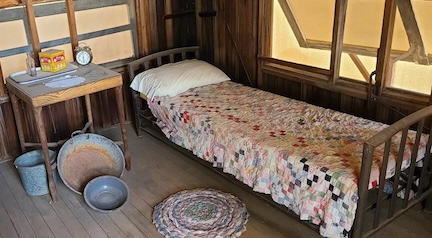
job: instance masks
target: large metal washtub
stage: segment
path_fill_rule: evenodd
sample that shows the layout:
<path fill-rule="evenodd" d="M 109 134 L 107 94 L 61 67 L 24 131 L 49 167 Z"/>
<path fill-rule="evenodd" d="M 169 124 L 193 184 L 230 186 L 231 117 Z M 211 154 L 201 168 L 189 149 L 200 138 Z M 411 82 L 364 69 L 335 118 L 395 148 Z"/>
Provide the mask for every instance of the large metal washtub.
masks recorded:
<path fill-rule="evenodd" d="M 84 133 L 80 131 L 73 133 L 71 138 L 65 142 L 59 151 L 57 159 L 58 167 L 58 172 L 60 177 L 68 188 L 81 195 L 87 183 L 94 178 L 104 175 L 108 175 L 115 176 L 120 178 L 123 175 L 125 166 L 124 155 L 120 147 L 113 141 L 101 135 L 90 133 Z"/>

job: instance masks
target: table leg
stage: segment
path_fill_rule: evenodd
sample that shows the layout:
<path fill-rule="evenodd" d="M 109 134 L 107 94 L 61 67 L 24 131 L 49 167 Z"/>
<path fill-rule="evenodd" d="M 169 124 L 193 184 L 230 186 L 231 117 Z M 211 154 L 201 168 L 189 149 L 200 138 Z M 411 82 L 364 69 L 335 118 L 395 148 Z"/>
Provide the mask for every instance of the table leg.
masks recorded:
<path fill-rule="evenodd" d="M 91 104 L 90 95 L 86 94 L 88 95 L 85 95 L 85 101 L 87 114 L 88 120 L 91 124 L 90 125 L 90 132 L 94 133 L 95 132 L 94 127 L 93 121 L 92 112 Z"/>
<path fill-rule="evenodd" d="M 56 188 L 54 183 L 52 170 L 50 158 L 48 149 L 47 140 L 44 123 L 43 124 L 42 117 L 42 107 L 37 107 L 33 109 L 33 110 L 40 141 L 42 148 L 44 156 L 45 166 L 47 172 L 49 189 L 50 191 L 51 197 L 54 202 L 57 200 L 57 195 Z"/>
<path fill-rule="evenodd" d="M 116 101 L 117 103 L 118 117 L 119 119 L 123 142 L 124 153 L 126 165 L 125 165 L 127 170 L 131 170 L 131 163 L 130 154 L 127 141 L 125 123 L 125 117 L 123 100 L 122 91 L 122 86 L 119 86 L 115 88 Z"/>
<path fill-rule="evenodd" d="M 19 108 L 18 100 L 16 96 L 11 91 L 10 93 L 10 97 L 13 111 L 15 119 L 16 125 L 17 130 L 19 138 L 21 148 L 21 152 L 24 153 L 26 151 L 25 144 L 24 131 L 23 133 L 21 114 Z"/>

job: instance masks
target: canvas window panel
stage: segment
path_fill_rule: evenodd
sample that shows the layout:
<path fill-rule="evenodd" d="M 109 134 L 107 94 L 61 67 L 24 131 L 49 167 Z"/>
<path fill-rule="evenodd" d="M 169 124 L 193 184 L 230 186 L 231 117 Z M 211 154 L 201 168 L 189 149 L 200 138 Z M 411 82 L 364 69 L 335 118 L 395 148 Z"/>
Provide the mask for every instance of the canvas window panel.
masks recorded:
<path fill-rule="evenodd" d="M 20 47 L 28 45 L 27 40 L 24 23 L 22 20 L 18 20 L 14 21 L 2 22 L 0 24 L 0 50 L 6 50 Z"/>
<path fill-rule="evenodd" d="M 75 13 L 76 18 L 77 30 L 78 34 L 84 34 L 98 31 L 130 24 L 130 19 L 129 10 L 127 5 L 116 5 L 118 6 L 113 6 L 101 8 L 79 11 Z"/>
<path fill-rule="evenodd" d="M 130 58 L 134 56 L 134 50 L 132 36 L 132 31 L 124 31 L 122 32 L 116 33 L 94 38 L 85 40 L 85 43 L 92 49 L 93 57 L 93 63 L 100 64 L 111 62 L 123 59 Z"/>

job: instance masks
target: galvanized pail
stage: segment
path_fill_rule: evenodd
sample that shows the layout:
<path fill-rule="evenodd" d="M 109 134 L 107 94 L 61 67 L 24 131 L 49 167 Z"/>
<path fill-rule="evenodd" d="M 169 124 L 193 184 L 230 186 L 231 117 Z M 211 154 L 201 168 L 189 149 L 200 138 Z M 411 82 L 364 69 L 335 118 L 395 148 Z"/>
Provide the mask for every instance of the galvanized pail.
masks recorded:
<path fill-rule="evenodd" d="M 28 195 L 35 196 L 43 195 L 49 193 L 48 179 L 46 170 L 44 162 L 44 156 L 42 150 L 36 150 L 28 152 L 21 155 L 15 159 L 14 164 L 18 171 L 24 188 Z M 58 176 L 57 173 L 55 159 L 56 161 L 56 154 L 53 150 L 49 150 L 49 155 L 51 159 L 51 165 L 53 172 L 53 176 L 55 182 Z"/>

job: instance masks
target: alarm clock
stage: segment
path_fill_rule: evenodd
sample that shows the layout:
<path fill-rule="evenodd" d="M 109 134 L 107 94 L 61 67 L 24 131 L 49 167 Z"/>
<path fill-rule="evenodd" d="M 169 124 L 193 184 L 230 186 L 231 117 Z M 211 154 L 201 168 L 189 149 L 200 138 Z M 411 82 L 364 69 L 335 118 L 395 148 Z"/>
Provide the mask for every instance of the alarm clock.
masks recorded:
<path fill-rule="evenodd" d="M 75 59 L 78 64 L 84 66 L 84 65 L 88 65 L 92 61 L 93 57 L 93 55 L 90 47 L 86 45 L 83 46 L 82 47 L 80 43 L 79 45 L 75 47 L 74 51 L 75 55 Z"/>

